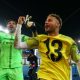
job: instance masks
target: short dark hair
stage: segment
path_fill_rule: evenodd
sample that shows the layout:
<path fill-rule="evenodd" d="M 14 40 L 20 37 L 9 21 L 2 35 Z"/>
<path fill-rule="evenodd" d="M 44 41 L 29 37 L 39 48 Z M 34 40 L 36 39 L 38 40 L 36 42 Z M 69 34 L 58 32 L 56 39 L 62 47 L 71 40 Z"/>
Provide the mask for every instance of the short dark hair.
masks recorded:
<path fill-rule="evenodd" d="M 52 13 L 52 14 L 47 15 L 50 16 L 54 17 L 59 21 L 60 25 L 59 27 L 61 28 L 62 24 L 62 20 L 60 16 L 56 14 Z"/>
<path fill-rule="evenodd" d="M 16 25 L 17 23 L 17 21 L 13 19 L 9 19 L 8 18 L 7 23 L 11 21 L 14 21 Z"/>

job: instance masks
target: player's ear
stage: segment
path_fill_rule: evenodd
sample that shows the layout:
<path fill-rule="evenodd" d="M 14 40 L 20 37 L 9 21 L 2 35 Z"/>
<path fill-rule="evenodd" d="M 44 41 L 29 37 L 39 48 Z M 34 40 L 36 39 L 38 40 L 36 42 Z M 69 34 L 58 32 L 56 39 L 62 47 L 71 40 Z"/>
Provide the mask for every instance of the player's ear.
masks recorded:
<path fill-rule="evenodd" d="M 59 29 L 60 28 L 60 24 L 57 20 L 56 25 Z"/>

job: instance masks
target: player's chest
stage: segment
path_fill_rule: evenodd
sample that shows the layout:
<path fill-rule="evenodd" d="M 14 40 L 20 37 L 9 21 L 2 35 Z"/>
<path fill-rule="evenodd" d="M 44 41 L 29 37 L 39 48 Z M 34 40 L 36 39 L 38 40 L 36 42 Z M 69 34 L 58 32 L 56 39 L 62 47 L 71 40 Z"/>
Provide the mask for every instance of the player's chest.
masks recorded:
<path fill-rule="evenodd" d="M 48 58 L 54 60 L 52 61 L 57 61 L 61 59 L 63 56 L 67 56 L 69 54 L 70 50 L 70 44 L 69 46 L 68 42 L 57 39 L 48 39 L 44 41 L 43 41 L 40 42 L 39 46 L 39 50 L 48 56 Z"/>

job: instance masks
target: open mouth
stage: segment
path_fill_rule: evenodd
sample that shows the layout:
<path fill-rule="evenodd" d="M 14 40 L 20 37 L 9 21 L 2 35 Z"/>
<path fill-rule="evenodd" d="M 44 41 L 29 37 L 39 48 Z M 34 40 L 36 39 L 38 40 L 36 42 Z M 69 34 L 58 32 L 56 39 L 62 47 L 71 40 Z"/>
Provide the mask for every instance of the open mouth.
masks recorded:
<path fill-rule="evenodd" d="M 13 28 L 13 26 L 9 26 L 9 28 Z"/>
<path fill-rule="evenodd" d="M 48 29 L 49 27 L 49 25 L 45 25 L 45 28 Z"/>

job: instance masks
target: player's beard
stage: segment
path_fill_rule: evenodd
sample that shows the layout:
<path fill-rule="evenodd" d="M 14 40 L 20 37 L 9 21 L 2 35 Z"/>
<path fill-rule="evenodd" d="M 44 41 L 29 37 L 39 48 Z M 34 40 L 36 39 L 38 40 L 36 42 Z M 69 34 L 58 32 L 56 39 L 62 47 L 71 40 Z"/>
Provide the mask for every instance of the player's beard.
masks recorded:
<path fill-rule="evenodd" d="M 12 33 L 16 32 L 15 31 L 15 28 L 9 28 L 9 32 Z"/>
<path fill-rule="evenodd" d="M 55 32 L 55 29 L 50 29 L 48 26 L 46 29 L 45 27 L 45 32 L 48 34 Z"/>

